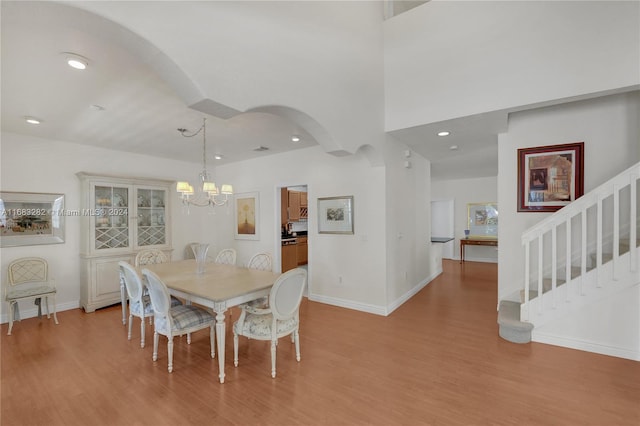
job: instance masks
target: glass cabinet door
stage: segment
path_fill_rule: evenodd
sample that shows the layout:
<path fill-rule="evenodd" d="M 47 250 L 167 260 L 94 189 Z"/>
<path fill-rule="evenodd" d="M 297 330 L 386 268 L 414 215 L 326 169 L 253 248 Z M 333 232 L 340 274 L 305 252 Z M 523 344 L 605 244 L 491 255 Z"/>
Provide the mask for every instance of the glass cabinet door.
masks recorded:
<path fill-rule="evenodd" d="M 167 241 L 166 214 L 167 191 L 163 189 L 143 188 L 136 188 L 137 224 L 137 246 L 144 246 L 165 245 Z"/>
<path fill-rule="evenodd" d="M 129 246 L 129 209 L 128 202 L 129 188 L 125 187 L 107 186 L 100 186 L 96 185 L 94 193 L 94 208 L 92 214 L 94 219 L 95 233 L 95 249 L 99 250 L 119 248 L 125 248 Z"/>

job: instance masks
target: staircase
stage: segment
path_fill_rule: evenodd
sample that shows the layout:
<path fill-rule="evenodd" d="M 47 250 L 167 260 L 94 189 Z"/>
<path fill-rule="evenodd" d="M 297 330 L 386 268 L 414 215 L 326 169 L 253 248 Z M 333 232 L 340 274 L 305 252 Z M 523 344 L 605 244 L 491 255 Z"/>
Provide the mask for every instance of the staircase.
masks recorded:
<path fill-rule="evenodd" d="M 638 163 L 537 224 L 522 234 L 522 243 L 525 251 L 524 280 L 519 302 L 500 300 L 498 318 L 501 338 L 517 343 L 531 342 L 531 334 L 534 329 L 555 319 L 567 316 L 573 311 L 602 300 L 626 289 L 640 284 L 640 273 L 638 269 L 640 258 L 638 227 L 640 221 L 638 214 L 640 167 Z"/>

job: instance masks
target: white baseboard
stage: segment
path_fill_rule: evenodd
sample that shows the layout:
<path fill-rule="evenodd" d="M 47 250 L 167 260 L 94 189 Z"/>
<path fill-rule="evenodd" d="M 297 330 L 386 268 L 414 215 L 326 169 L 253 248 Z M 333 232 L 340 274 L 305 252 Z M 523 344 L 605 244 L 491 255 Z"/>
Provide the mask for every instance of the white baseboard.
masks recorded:
<path fill-rule="evenodd" d="M 386 315 L 388 315 L 394 311 L 403 304 L 416 294 L 427 285 L 443 272 L 441 265 L 436 272 L 429 277 L 426 278 L 408 292 L 406 293 L 389 305 L 387 306 Z"/>
<path fill-rule="evenodd" d="M 443 272 L 441 267 L 433 275 L 425 279 L 418 284 L 391 304 L 386 307 L 378 305 L 365 304 L 348 300 L 314 294 L 309 294 L 309 300 L 315 301 L 331 305 L 384 316 L 387 316 L 412 297 L 429 283 Z"/>
<path fill-rule="evenodd" d="M 325 296 L 314 294 L 309 294 L 309 300 L 336 306 L 355 310 L 384 316 L 386 315 L 384 306 L 375 305 L 367 304 L 356 302 L 349 300 Z"/>
<path fill-rule="evenodd" d="M 630 349 L 603 345 L 598 343 L 562 337 L 534 330 L 532 332 L 532 341 L 547 344 L 579 350 L 636 361 L 640 361 L 640 351 Z"/>
<path fill-rule="evenodd" d="M 80 308 L 80 304 L 78 299 L 78 301 L 60 303 L 56 305 L 56 311 L 59 313 L 68 310 L 76 309 Z M 37 317 L 38 313 L 38 309 L 34 306 L 33 308 L 28 309 L 24 309 L 24 304 L 20 306 L 20 318 L 25 319 Z M 2 305 L 4 309 L 0 317 L 0 323 L 8 323 L 8 306 L 6 303 Z M 43 305 L 42 311 L 42 315 L 46 318 L 46 309 Z M 49 305 L 50 307 L 51 313 L 53 313 L 53 306 L 51 301 Z"/>
<path fill-rule="evenodd" d="M 496 258 L 488 258 L 476 257 L 472 257 L 465 255 L 465 262 L 468 261 L 478 262 L 487 263 L 498 263 L 498 259 Z M 459 255 L 456 259 L 452 259 L 455 260 L 460 261 Z"/>

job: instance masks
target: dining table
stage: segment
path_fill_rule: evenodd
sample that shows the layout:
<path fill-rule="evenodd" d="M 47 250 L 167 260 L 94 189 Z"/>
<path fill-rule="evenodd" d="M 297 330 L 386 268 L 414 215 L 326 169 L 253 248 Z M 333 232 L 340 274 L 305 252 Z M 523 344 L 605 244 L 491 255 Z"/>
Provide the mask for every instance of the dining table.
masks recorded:
<path fill-rule="evenodd" d="M 212 309 L 216 315 L 216 339 L 219 368 L 219 377 L 220 383 L 224 383 L 225 375 L 225 334 L 226 330 L 225 317 L 225 312 L 230 308 L 268 295 L 272 286 L 281 274 L 268 271 L 262 271 L 234 265 L 211 263 L 206 263 L 204 272 L 198 274 L 196 260 L 191 259 L 164 263 L 145 265 L 138 268 L 140 275 L 143 269 L 147 269 L 155 273 L 165 284 L 172 295 L 184 299 L 189 303 L 195 303 Z"/>

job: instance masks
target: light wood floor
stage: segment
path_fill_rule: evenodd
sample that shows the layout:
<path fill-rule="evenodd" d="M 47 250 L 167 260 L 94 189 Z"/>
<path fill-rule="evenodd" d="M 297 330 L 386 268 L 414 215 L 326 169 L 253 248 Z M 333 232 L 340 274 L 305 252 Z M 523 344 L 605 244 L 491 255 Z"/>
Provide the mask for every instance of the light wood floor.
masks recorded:
<path fill-rule="evenodd" d="M 233 368 L 232 334 L 227 334 L 227 383 L 220 385 L 217 379 L 217 360 L 209 357 L 207 332 L 196 333 L 191 347 L 184 338 L 176 338 L 173 374 L 167 372 L 166 339 L 162 338 L 158 362 L 152 362 L 152 327 L 147 327 L 147 347 L 139 348 L 139 321 L 134 322 L 134 338 L 128 342 L 118 306 L 87 314 L 80 310 L 60 312 L 58 327 L 52 321 L 29 319 L 15 324 L 13 336 L 6 336 L 7 324 L 2 324 L 1 406 L 0 423 L 4 425 L 310 425 L 640 425 L 640 363 L 632 361 L 534 343 L 520 346 L 499 339 L 496 321 L 497 268 L 495 264 L 444 261 L 445 272 L 387 318 L 307 301 L 303 302 L 301 314 L 301 363 L 296 363 L 290 339 L 282 339 L 278 348 L 278 378 L 270 378 L 269 343 L 241 340 L 240 367 Z"/>

